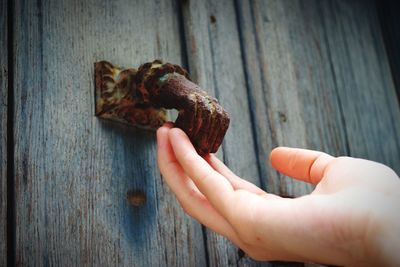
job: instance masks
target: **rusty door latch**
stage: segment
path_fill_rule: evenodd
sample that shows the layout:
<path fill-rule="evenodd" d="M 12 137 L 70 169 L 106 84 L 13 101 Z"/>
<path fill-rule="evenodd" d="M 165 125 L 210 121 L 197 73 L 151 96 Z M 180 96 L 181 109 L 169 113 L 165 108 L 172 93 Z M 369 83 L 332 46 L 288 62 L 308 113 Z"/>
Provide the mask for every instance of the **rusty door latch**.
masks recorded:
<path fill-rule="evenodd" d="M 173 126 L 180 128 L 186 133 L 199 154 L 203 156 L 209 153 L 215 153 L 221 144 L 229 125 L 230 120 L 229 115 L 221 106 L 215 98 L 210 96 L 196 84 L 191 81 L 186 70 L 179 66 L 157 60 L 145 64 L 136 69 L 130 68 L 124 69 L 105 61 L 95 62 L 95 92 L 96 106 L 95 115 L 101 118 L 108 119 L 147 129 L 156 129 L 167 121 L 166 109 L 178 109 L 178 116 Z"/>

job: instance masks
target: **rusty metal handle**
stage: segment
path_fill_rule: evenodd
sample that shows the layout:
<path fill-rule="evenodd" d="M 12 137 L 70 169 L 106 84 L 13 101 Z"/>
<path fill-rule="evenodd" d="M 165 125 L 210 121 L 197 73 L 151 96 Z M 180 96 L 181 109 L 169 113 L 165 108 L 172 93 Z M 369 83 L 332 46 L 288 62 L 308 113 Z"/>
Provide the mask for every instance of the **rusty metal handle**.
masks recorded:
<path fill-rule="evenodd" d="M 200 156 L 216 152 L 221 144 L 229 125 L 230 120 L 229 115 L 221 106 L 216 99 L 210 96 L 196 84 L 191 82 L 187 72 L 180 66 L 156 60 L 142 65 L 137 69 L 123 69 L 105 61 L 95 62 L 96 88 L 96 116 L 121 122 L 142 128 L 155 129 L 161 126 L 167 119 L 165 109 L 177 109 L 179 114 L 174 126 L 182 129 L 187 134 Z"/>

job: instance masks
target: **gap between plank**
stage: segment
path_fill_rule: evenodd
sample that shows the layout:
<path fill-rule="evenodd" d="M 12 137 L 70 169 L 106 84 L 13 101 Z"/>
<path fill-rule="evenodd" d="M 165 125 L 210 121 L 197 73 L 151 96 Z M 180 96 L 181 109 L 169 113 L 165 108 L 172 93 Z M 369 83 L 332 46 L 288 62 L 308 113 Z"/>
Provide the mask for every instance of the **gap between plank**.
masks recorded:
<path fill-rule="evenodd" d="M 323 28 L 323 34 L 324 42 L 326 43 L 327 47 L 327 52 L 329 64 L 329 66 L 332 76 L 334 84 L 334 88 L 335 96 L 339 110 L 341 125 L 340 125 L 343 131 L 345 144 L 345 152 L 347 156 L 351 156 L 351 152 L 350 147 L 348 134 L 346 124 L 346 119 L 344 113 L 342 101 L 339 92 L 337 81 L 338 78 L 335 71 L 331 52 L 331 47 L 328 38 L 327 28 L 324 20 L 323 11 L 321 7 L 320 3 L 317 3 L 320 16 L 319 17 L 321 24 Z M 332 4 L 330 10 L 333 10 L 334 6 L 333 8 Z M 348 49 L 345 50 L 348 51 Z"/>
<path fill-rule="evenodd" d="M 8 76 L 7 117 L 7 213 L 6 217 L 7 225 L 7 266 L 16 266 L 16 228 L 15 221 L 16 223 L 15 206 L 15 190 L 14 167 L 14 90 L 14 32 L 13 34 L 14 26 L 14 1 L 9 0 L 7 8 L 8 15 L 7 18 L 7 32 Z"/>
<path fill-rule="evenodd" d="M 179 30 L 181 49 L 181 54 L 182 60 L 181 65 L 190 73 L 188 57 L 188 52 L 186 39 L 186 35 L 184 25 L 184 20 L 182 4 L 182 0 L 177 0 L 176 3 L 178 14 Z"/>
<path fill-rule="evenodd" d="M 376 0 L 374 4 L 377 11 L 379 23 L 383 38 L 385 49 L 389 62 L 392 79 L 395 85 L 397 96 L 398 103 L 400 104 L 400 52 L 396 49 L 396 45 L 400 43 L 400 32 L 399 28 L 396 28 L 396 22 L 400 22 L 400 20 L 395 15 L 398 11 L 400 7 L 400 4 L 397 2 L 389 0 L 385 0 L 381 1 Z"/>
<path fill-rule="evenodd" d="M 261 178 L 262 174 L 261 163 L 259 147 L 260 147 L 259 142 L 257 138 L 256 124 L 256 120 L 254 112 L 251 108 L 253 103 L 252 102 L 252 98 L 251 89 L 248 70 L 246 66 L 245 48 L 243 43 L 244 41 L 243 30 L 241 26 L 243 19 L 240 13 L 238 0 L 234 0 L 234 6 L 236 18 L 236 22 L 239 38 L 239 42 L 244 75 L 246 86 L 248 106 L 249 106 L 250 118 L 253 141 L 254 146 L 254 150 L 256 154 L 258 175 L 260 185 L 263 190 L 267 190 L 266 179 Z"/>

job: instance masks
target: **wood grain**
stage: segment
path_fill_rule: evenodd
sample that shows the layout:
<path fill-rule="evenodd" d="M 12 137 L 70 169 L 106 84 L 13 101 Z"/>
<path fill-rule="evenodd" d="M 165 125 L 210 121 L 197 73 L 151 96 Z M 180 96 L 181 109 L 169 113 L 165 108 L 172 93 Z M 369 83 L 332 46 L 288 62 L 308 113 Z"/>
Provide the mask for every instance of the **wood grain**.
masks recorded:
<path fill-rule="evenodd" d="M 267 179 L 267 190 L 285 196 L 299 196 L 311 191 L 312 187 L 279 175 L 268 165 L 263 164 L 268 158 L 268 154 L 273 147 L 280 145 L 322 150 L 335 155 L 346 153 L 345 140 L 345 135 L 341 125 L 341 119 L 338 102 L 334 90 L 335 81 L 331 74 L 330 65 L 325 63 L 328 55 L 327 47 L 324 42 L 324 37 L 318 29 L 319 25 L 319 16 L 313 2 L 305 1 L 238 1 L 238 7 L 243 48 L 250 98 L 255 124 L 257 145 L 260 149 L 258 155 L 261 168 L 261 175 Z"/>
<path fill-rule="evenodd" d="M 383 0 L 375 2 L 378 10 L 380 22 L 385 43 L 387 53 L 391 68 L 392 75 L 394 82 L 396 86 L 397 96 L 400 103 L 400 50 L 398 49 L 400 46 L 400 27 L 399 29 L 400 21 L 399 11 L 400 9 L 400 2 L 393 0 Z"/>
<path fill-rule="evenodd" d="M 183 2 L 182 9 L 189 68 L 191 76 L 202 87 L 217 98 L 223 107 L 226 108 L 231 118 L 230 126 L 223 142 L 223 149 L 217 154 L 234 173 L 260 186 L 260 179 L 257 162 L 247 92 L 240 48 L 240 44 L 234 2 L 230 0 L 223 1 L 191 1 Z M 238 252 L 238 248 L 224 238 L 206 229 L 206 233 L 208 252 L 208 262 L 212 266 L 252 265 L 248 259 L 242 259 Z"/>
<path fill-rule="evenodd" d="M 320 6 L 322 23 L 326 32 L 326 42 L 330 49 L 330 60 L 337 87 L 337 93 L 343 115 L 343 127 L 347 134 L 349 155 L 369 159 L 383 163 L 391 167 L 398 173 L 400 172 L 400 109 L 385 49 L 374 2 L 344 1 L 346 2 L 330 2 L 326 5 Z"/>
<path fill-rule="evenodd" d="M 387 164 L 397 170 L 400 150 L 397 143 L 399 139 L 399 122 L 393 119 L 398 118 L 399 107 L 396 100 L 381 36 L 376 19 L 376 11 L 372 9 L 372 1 L 364 5 L 357 1 L 334 2 L 329 1 L 238 1 L 239 18 L 248 84 L 255 122 L 257 146 L 261 148 L 258 154 L 262 176 L 268 177 L 267 190 L 284 195 L 297 196 L 309 192 L 311 187 L 295 182 L 276 174 L 270 167 L 261 164 L 267 158 L 267 154 L 274 146 L 281 145 L 321 150 L 336 155 L 348 155 L 368 158 Z"/>
<path fill-rule="evenodd" d="M 16 0 L 15 7 L 14 115 L 16 206 L 16 265 L 48 266 L 302 266 L 302 263 L 258 263 L 246 258 L 228 241 L 201 227 L 198 223 L 186 216 L 161 178 L 156 163 L 155 134 L 99 120 L 94 115 L 94 62 L 103 59 L 129 68 L 157 58 L 179 64 L 187 64 L 192 78 L 211 94 L 217 97 L 232 116 L 231 125 L 218 156 L 237 174 L 273 193 L 293 197 L 309 193 L 313 187 L 279 175 L 267 162 L 270 150 L 279 144 L 321 150 L 336 155 L 348 155 L 367 158 L 387 164 L 400 172 L 400 110 L 373 1 L 280 0 L 166 1 L 93 0 L 85 1 Z M 3 50 L 0 59 L 0 168 L 0 202 L 0 239 L 5 236 L 7 142 L 6 138 L 7 106 L 7 53 Z M 132 206 L 127 198 L 136 190 L 141 190 L 146 197 L 145 205 L 138 207 Z M 3 34 L 7 30 L 6 1 L 1 2 L 0 30 Z M 5 259 L 5 242 L 0 242 L 0 260 Z M 0 35 L 0 44 L 7 48 L 6 35 Z"/>
<path fill-rule="evenodd" d="M 17 208 L 16 253 L 17 265 L 45 266 L 204 266 L 206 260 L 201 227 L 185 215 L 161 178 L 156 163 L 155 134 L 104 122 L 94 117 L 94 62 L 103 59 L 125 66 L 134 66 L 158 58 L 180 64 L 182 60 L 178 17 L 175 13 L 176 5 L 174 1 L 34 1 L 16 1 L 15 112 L 16 204 Z M 131 206 L 126 198 L 128 191 L 136 189 L 142 190 L 146 196 L 146 203 L 140 207 Z"/>
<path fill-rule="evenodd" d="M 7 11 L 7 1 L 1 1 L 0 6 L 0 45 L 3 49 L 0 50 L 0 266 L 7 266 L 7 198 L 7 117 L 8 85 L 8 46 L 7 37 L 8 29 L 7 18 L 8 20 Z"/>

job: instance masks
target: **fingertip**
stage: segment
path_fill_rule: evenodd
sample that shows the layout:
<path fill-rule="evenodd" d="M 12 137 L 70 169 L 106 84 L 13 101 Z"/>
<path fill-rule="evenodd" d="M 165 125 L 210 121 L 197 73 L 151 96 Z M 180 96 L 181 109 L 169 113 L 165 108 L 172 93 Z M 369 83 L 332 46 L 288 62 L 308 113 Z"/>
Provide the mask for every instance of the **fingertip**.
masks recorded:
<path fill-rule="evenodd" d="M 163 127 L 158 128 L 156 132 L 157 141 L 157 145 L 160 146 L 164 143 L 163 142 L 168 135 L 168 133 L 169 129 L 167 127 L 161 126 Z"/>
<path fill-rule="evenodd" d="M 171 128 L 170 133 L 169 131 L 169 136 L 173 138 L 179 137 L 183 137 L 188 136 L 179 128 L 174 127 L 176 128 Z"/>
<path fill-rule="evenodd" d="M 160 127 L 156 130 L 157 142 L 162 138 L 165 136 L 168 136 L 168 131 L 173 127 L 173 123 L 169 121 L 165 123 Z"/>
<path fill-rule="evenodd" d="M 279 164 L 282 159 L 284 159 L 288 152 L 290 152 L 291 148 L 282 146 L 274 148 L 270 153 L 269 158 L 271 164 L 276 170 L 278 166 L 279 168 Z"/>
<path fill-rule="evenodd" d="M 279 151 L 279 148 L 281 147 L 277 147 L 273 149 L 272 149 L 269 155 L 269 159 L 272 163 L 272 161 L 275 157 L 276 153 L 280 152 Z"/>
<path fill-rule="evenodd" d="M 181 139 L 186 137 L 182 134 L 182 130 L 178 128 L 171 128 L 168 133 L 168 137 L 170 141 L 173 146 L 179 142 L 179 140 L 183 140 Z"/>
<path fill-rule="evenodd" d="M 169 128 L 173 128 L 174 124 L 172 121 L 167 121 L 169 122 L 164 123 L 163 127 Z"/>
<path fill-rule="evenodd" d="M 169 139 L 176 154 L 177 153 L 182 153 L 185 151 L 189 150 L 197 154 L 193 145 L 184 131 L 178 128 L 173 128 L 169 130 Z"/>
<path fill-rule="evenodd" d="M 160 131 L 162 131 L 170 129 L 173 127 L 173 123 L 168 121 L 169 122 L 164 123 L 162 126 L 157 129 L 157 133 Z"/>
<path fill-rule="evenodd" d="M 277 170 L 283 174 L 296 179 L 311 183 L 316 184 L 321 180 L 324 175 L 326 168 L 333 158 L 333 157 L 325 153 L 318 151 L 304 149 L 284 147 L 278 147 L 273 150 L 270 155 L 271 165 Z"/>

